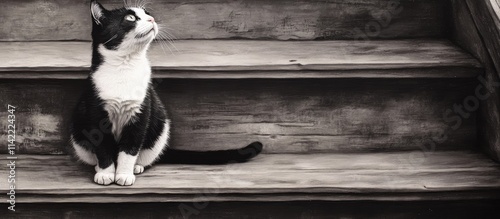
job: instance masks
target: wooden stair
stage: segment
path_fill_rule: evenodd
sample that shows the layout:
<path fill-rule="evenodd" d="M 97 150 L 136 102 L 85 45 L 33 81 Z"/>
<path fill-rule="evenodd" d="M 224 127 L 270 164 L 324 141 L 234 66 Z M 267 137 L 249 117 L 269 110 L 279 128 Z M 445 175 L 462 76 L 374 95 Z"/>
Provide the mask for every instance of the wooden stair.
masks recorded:
<path fill-rule="evenodd" d="M 177 165 L 157 164 L 138 177 L 137 183 L 130 187 L 123 187 L 115 185 L 101 186 L 94 184 L 91 178 L 93 174 L 93 167 L 80 165 L 68 156 L 54 155 L 49 156 L 23 155 L 18 158 L 18 202 L 23 203 L 110 203 L 133 202 L 190 202 L 213 201 L 250 201 L 255 202 L 286 201 L 438 201 L 488 199 L 498 198 L 500 194 L 500 166 L 483 155 L 476 152 L 465 151 L 423 153 L 415 152 L 404 152 L 353 154 L 264 154 L 247 163 L 209 166 Z M 8 177 L 2 173 L 1 177 Z"/>
<path fill-rule="evenodd" d="M 161 45 L 153 45 L 149 55 L 155 78 L 206 79 L 244 79 L 261 78 L 282 79 L 321 78 L 472 78 L 479 75 L 482 71 L 480 63 L 447 40 L 423 40 L 378 40 L 366 42 L 360 41 L 273 41 L 251 40 L 184 40 L 175 42 L 175 49 L 169 50 Z M 0 54 L 0 78 L 13 79 L 86 79 L 90 69 L 91 47 L 89 42 L 0 42 L 0 49 L 11 52 Z"/>
<path fill-rule="evenodd" d="M 351 39 L 380 39 L 442 37 L 446 36 L 447 24 L 446 19 L 447 2 L 440 0 L 400 0 L 396 1 L 386 0 L 379 1 L 369 0 L 359 0 L 355 1 L 347 0 L 330 1 L 318 0 L 301 0 L 290 3 L 289 0 L 265 1 L 243 1 L 221 0 L 177 1 L 151 0 L 147 6 L 149 10 L 155 15 L 155 20 L 169 28 L 169 32 L 179 39 L 225 39 L 234 38 L 257 39 L 290 40 L 305 40 L 324 39 L 328 40 Z M 0 31 L 0 40 L 5 41 L 49 41 L 90 40 L 91 24 L 87 0 L 76 3 L 63 0 L 37 0 L 25 2 L 18 2 L 10 0 L 10 7 L 0 8 L 0 20 L 10 20 L 17 21 L 4 24 L 7 31 Z M 366 25 L 379 18 L 384 24 L 379 33 L 375 31 L 365 31 Z M 102 0 L 101 3 L 110 8 L 123 7 L 123 0 Z M 390 13 L 390 25 L 386 25 L 388 17 L 386 13 Z M 26 14 L 31 15 L 27 19 Z"/>
<path fill-rule="evenodd" d="M 463 17 L 452 21 L 446 16 L 453 13 L 463 14 L 466 8 L 461 0 L 404 0 L 394 1 L 388 0 L 288 1 L 173 1 L 151 0 L 155 19 L 171 28 L 178 39 L 170 50 L 155 42 L 149 53 L 153 69 L 153 84 L 166 106 L 173 124 L 170 147 L 193 150 L 215 150 L 241 147 L 253 141 L 264 143 L 263 153 L 248 163 L 209 166 L 157 164 L 138 177 L 135 185 L 130 187 L 100 186 L 92 182 L 93 168 L 81 164 L 72 157 L 68 142 L 70 117 L 90 68 L 90 20 L 87 1 L 76 3 L 60 0 L 9 1 L 11 6 L 0 8 L 0 20 L 9 18 L 17 22 L 6 22 L 0 33 L 0 52 L 0 68 L 0 105 L 16 105 L 16 202 L 21 208 L 20 215 L 26 217 L 128 217 L 173 215 L 172 218 L 187 218 L 179 206 L 193 206 L 200 218 L 229 218 L 254 212 L 255 217 L 311 218 L 334 217 L 389 217 L 422 216 L 421 211 L 437 211 L 430 216 L 451 216 L 458 218 L 494 213 L 500 199 L 500 166 L 483 137 L 495 136 L 495 113 L 487 111 L 499 104 L 493 98 L 481 103 L 481 108 L 459 117 L 461 124 L 456 126 L 454 107 L 477 93 L 477 87 L 491 82 L 491 64 L 484 61 L 486 56 L 477 43 L 467 48 L 460 40 L 472 38 L 475 43 L 482 40 L 469 29 L 464 32 L 450 30 L 470 21 Z M 117 215 L 106 211 L 107 206 L 127 208 Z M 120 6 L 123 1 L 101 0 L 106 7 Z M 8 178 L 7 168 L 0 168 L 0 180 Z M 7 150 L 1 150 L 0 162 L 7 163 Z M 0 182 L 0 192 L 8 192 L 8 185 Z M 145 214 L 130 211 L 136 208 L 151 210 Z M 372 33 L 374 22 L 378 22 L 381 28 Z M 7 127 L 8 120 L 0 119 L 0 127 Z M 38 22 L 24 22 L 27 14 Z M 0 130 L 1 137 L 8 135 L 5 128 Z M 7 113 L 0 110 L 0 118 L 7 118 Z M 204 204 L 215 206 L 211 211 Z M 47 207 L 47 211 L 34 209 Z"/>

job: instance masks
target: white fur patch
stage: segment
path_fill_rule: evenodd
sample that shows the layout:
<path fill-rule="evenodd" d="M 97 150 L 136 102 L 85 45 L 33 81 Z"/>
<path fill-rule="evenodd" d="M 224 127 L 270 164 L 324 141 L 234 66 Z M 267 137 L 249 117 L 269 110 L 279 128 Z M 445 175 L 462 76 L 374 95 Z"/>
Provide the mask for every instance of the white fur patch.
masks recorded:
<path fill-rule="evenodd" d="M 111 130 L 115 140 L 119 141 L 121 137 L 121 133 L 123 129 L 129 122 L 133 122 L 136 114 L 140 113 L 141 107 L 140 109 L 141 103 L 135 100 L 125 101 L 119 102 L 112 100 L 107 100 L 104 107 L 108 114 L 109 119 L 112 124 L 112 130 Z"/>
<path fill-rule="evenodd" d="M 135 183 L 135 179 L 134 170 L 137 158 L 137 154 L 136 156 L 130 155 L 124 152 L 119 152 L 117 162 L 117 167 L 116 171 L 115 182 L 120 185 L 132 185 Z"/>
<path fill-rule="evenodd" d="M 70 139 L 70 141 L 72 145 L 79 160 L 87 164 L 92 165 L 97 165 L 97 158 L 95 154 L 81 146 L 77 143 L 74 140 L 73 136 L 71 134 Z"/>
<path fill-rule="evenodd" d="M 156 141 L 151 149 L 142 149 L 139 154 L 139 156 L 136 163 L 142 166 L 149 166 L 153 164 L 153 162 L 157 160 L 167 146 L 168 138 L 169 140 L 170 128 L 170 121 L 167 119 L 164 124 L 164 128 L 161 134 Z"/>
<path fill-rule="evenodd" d="M 101 185 L 108 185 L 114 182 L 115 180 L 115 166 L 116 165 L 112 164 L 110 166 L 105 169 L 102 169 L 98 166 L 96 166 L 96 173 L 94 176 L 94 182 Z"/>
<path fill-rule="evenodd" d="M 103 62 L 92 75 L 92 78 L 99 92 L 99 96 L 104 100 L 114 100 L 119 102 L 127 100 L 136 100 L 142 102 L 146 94 L 147 88 L 150 81 L 151 73 L 151 68 L 145 51 L 129 54 L 126 52 L 119 49 L 116 51 L 107 49 L 101 45 L 98 49 L 103 57 Z"/>

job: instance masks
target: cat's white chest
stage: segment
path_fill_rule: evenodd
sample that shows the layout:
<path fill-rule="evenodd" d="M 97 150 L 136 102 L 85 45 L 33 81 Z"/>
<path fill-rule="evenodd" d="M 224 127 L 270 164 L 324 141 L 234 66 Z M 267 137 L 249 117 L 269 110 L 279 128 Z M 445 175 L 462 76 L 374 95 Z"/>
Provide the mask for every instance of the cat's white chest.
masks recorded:
<path fill-rule="evenodd" d="M 99 97 L 104 100 L 125 101 L 135 100 L 136 101 L 143 101 L 146 95 L 151 76 L 151 72 L 149 64 L 146 60 L 136 60 L 136 61 L 119 66 L 111 65 L 105 63 L 100 66 L 97 71 L 92 74 L 92 79 L 97 88 Z"/>
<path fill-rule="evenodd" d="M 120 65 L 109 64 L 105 62 L 92 74 L 92 80 L 96 87 L 98 96 L 104 101 L 104 108 L 107 112 L 111 123 L 112 123 L 112 132 L 116 140 L 119 140 L 124 126 L 135 119 L 136 115 L 141 112 L 141 106 L 146 96 L 151 77 L 151 71 L 147 59 L 138 59 L 127 62 Z"/>

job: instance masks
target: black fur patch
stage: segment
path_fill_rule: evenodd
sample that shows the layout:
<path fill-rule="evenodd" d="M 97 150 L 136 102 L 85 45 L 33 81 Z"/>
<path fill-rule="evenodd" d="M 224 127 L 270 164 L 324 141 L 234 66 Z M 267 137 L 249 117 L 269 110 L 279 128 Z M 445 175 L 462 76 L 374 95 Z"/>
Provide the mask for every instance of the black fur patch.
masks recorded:
<path fill-rule="evenodd" d="M 123 8 L 111 10 L 107 10 L 102 7 L 102 16 L 97 23 L 93 18 L 93 25 L 92 34 L 93 44 L 102 44 L 108 49 L 113 50 L 117 48 L 122 42 L 125 36 L 132 30 L 136 27 L 136 22 L 141 19 L 136 15 L 134 11 L 129 9 Z M 136 21 L 129 21 L 124 18 L 128 15 L 132 15 L 136 17 Z"/>

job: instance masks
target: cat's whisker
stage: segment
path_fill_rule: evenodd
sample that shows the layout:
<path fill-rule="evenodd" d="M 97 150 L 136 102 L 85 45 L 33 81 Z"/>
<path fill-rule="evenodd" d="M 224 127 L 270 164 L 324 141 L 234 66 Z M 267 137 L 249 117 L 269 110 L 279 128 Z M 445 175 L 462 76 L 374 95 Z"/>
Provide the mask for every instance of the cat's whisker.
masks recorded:
<path fill-rule="evenodd" d="M 159 32 L 159 36 L 162 38 L 169 44 L 178 52 L 179 52 L 179 51 L 175 45 L 174 46 L 173 39 L 171 39 L 167 34 L 166 36 L 165 32 L 161 32 L 160 34 Z"/>
<path fill-rule="evenodd" d="M 167 27 L 166 24 L 158 24 L 158 26 L 162 29 L 167 29 L 173 31 L 178 31 L 172 28 Z"/>
<path fill-rule="evenodd" d="M 165 36 L 164 30 L 159 30 L 158 32 L 158 36 L 162 38 L 160 39 L 166 39 L 166 34 Z"/>
<path fill-rule="evenodd" d="M 174 55 L 175 55 L 174 51 L 172 50 L 170 45 L 173 45 L 166 42 L 168 41 L 166 41 L 161 39 L 157 41 L 159 42 L 159 44 L 163 47 L 167 47 L 173 56 Z"/>
<path fill-rule="evenodd" d="M 159 31 L 158 33 L 161 38 L 162 36 L 162 39 L 171 40 L 171 38 L 167 35 L 166 35 L 164 31 Z"/>
<path fill-rule="evenodd" d="M 165 45 L 164 46 L 165 42 L 161 40 L 157 40 L 157 41 L 162 49 L 165 55 L 167 55 L 167 53 L 165 49 L 165 46 L 169 49 L 172 54 L 175 55 L 172 50 L 167 46 L 169 45 Z"/>
<path fill-rule="evenodd" d="M 176 37 L 172 34 L 166 30 L 160 30 L 172 39 L 175 40 L 173 39 L 177 39 L 177 37 Z"/>
<path fill-rule="evenodd" d="M 130 8 L 130 4 L 128 0 L 123 0 L 124 7 L 126 8 Z"/>
<path fill-rule="evenodd" d="M 152 12 L 154 15 L 154 8 L 150 7 L 148 7 L 147 5 L 142 9 L 144 9 L 149 12 Z M 146 3 L 149 4 L 151 3 Z"/>
<path fill-rule="evenodd" d="M 145 8 L 146 5 L 150 3 L 145 0 L 138 0 L 136 6 L 138 8 Z"/>
<path fill-rule="evenodd" d="M 174 48 L 178 53 L 179 51 L 175 45 L 174 43 L 174 39 L 173 39 L 169 37 L 167 36 L 169 35 L 165 35 L 164 37 L 169 44 L 172 45 L 173 49 Z"/>
<path fill-rule="evenodd" d="M 105 42 L 103 44 L 105 45 L 111 41 L 111 40 L 115 39 L 118 35 L 119 34 L 116 34 L 114 35 L 109 39 Z"/>
<path fill-rule="evenodd" d="M 169 49 L 171 51 L 172 55 L 176 55 L 176 51 L 178 53 L 179 51 L 171 41 L 167 39 L 163 36 L 161 36 L 159 42 L 159 43 L 163 45 Z"/>
<path fill-rule="evenodd" d="M 140 27 L 137 31 L 137 32 L 142 33 L 144 33 L 152 29 L 151 28 L 150 26 L 144 26 Z"/>
<path fill-rule="evenodd" d="M 168 32 L 168 31 L 164 29 L 160 29 L 159 33 L 160 32 L 167 37 L 169 38 L 167 39 L 175 40 L 178 38 L 176 37 L 172 34 Z"/>
<path fill-rule="evenodd" d="M 157 37 L 153 40 L 158 43 L 164 52 L 166 56 L 167 55 L 166 52 L 166 51 L 163 44 L 164 44 L 162 35 L 159 33 L 158 33 Z"/>
<path fill-rule="evenodd" d="M 176 52 L 180 52 L 179 51 L 175 45 L 172 40 L 167 40 L 166 42 L 171 45 Z"/>
<path fill-rule="evenodd" d="M 160 44 L 163 50 L 165 55 L 168 55 L 165 53 L 167 53 L 165 49 L 165 47 L 169 50 L 172 55 L 176 55 L 174 53 L 170 48 L 170 47 L 163 42 L 160 42 Z"/>
<path fill-rule="evenodd" d="M 142 5 L 143 10 L 144 9 L 148 9 L 149 12 L 149 9 L 152 9 L 147 6 L 151 4 L 151 2 L 148 2 L 145 0 L 143 4 Z"/>

